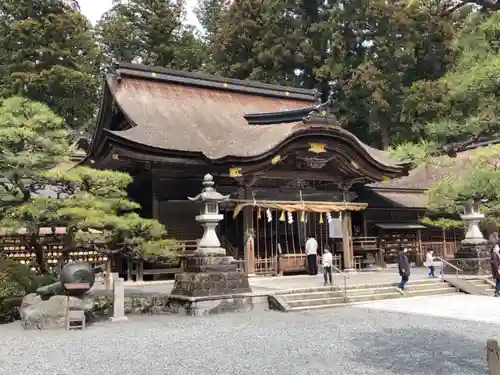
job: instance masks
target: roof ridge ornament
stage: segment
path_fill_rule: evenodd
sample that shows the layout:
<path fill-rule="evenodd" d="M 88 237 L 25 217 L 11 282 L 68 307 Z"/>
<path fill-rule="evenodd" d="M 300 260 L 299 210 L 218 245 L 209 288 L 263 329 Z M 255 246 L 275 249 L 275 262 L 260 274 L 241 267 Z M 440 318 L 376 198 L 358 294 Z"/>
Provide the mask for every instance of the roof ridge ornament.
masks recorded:
<path fill-rule="evenodd" d="M 338 92 L 340 88 L 340 84 L 337 82 L 335 82 L 330 85 L 329 93 L 326 102 L 321 102 L 323 95 L 320 90 L 315 89 L 314 91 L 316 106 L 309 112 L 307 116 L 302 119 L 305 124 L 314 122 L 314 123 L 323 125 L 340 126 L 338 121 L 334 113 L 334 105 L 337 101 L 338 97 Z"/>
<path fill-rule="evenodd" d="M 323 95 L 320 90 L 314 89 L 314 106 L 296 109 L 272 112 L 251 113 L 243 115 L 249 125 L 271 125 L 275 124 L 297 122 L 301 121 L 305 123 L 313 122 L 323 125 L 332 125 L 339 126 L 339 123 L 333 113 L 333 104 L 336 102 L 338 90 L 337 85 L 332 85 L 326 102 L 322 102 Z"/>

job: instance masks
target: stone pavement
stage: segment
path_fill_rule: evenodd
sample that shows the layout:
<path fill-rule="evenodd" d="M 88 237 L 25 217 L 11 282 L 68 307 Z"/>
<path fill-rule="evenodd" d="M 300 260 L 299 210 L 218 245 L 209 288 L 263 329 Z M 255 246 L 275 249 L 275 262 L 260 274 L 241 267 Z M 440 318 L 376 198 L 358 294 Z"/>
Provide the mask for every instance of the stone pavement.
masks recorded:
<path fill-rule="evenodd" d="M 483 296 L 462 294 L 439 296 L 428 296 L 400 299 L 372 302 L 368 302 L 361 305 L 353 306 L 356 308 L 411 314 L 423 315 L 435 317 L 456 319 L 487 323 L 500 324 L 500 298 L 495 298 L 487 296 Z"/>

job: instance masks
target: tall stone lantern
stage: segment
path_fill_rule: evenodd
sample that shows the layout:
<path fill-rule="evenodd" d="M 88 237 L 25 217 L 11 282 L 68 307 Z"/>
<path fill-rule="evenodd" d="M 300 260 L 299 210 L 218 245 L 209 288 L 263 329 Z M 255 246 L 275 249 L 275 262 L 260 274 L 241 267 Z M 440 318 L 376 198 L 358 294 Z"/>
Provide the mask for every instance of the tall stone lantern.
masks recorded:
<path fill-rule="evenodd" d="M 466 223 L 466 234 L 464 240 L 461 241 L 459 248 L 455 255 L 455 259 L 457 259 L 457 266 L 467 274 L 488 274 L 491 272 L 490 259 L 490 252 L 488 248 L 487 241 L 484 237 L 479 227 L 480 222 L 484 219 L 485 215 L 479 212 L 479 202 L 468 201 L 464 205 L 464 214 L 460 215 L 462 220 Z"/>
<path fill-rule="evenodd" d="M 215 229 L 224 216 L 219 213 L 219 204 L 225 202 L 229 199 L 229 195 L 225 196 L 221 194 L 214 189 L 214 185 L 213 177 L 208 173 L 204 178 L 203 185 L 204 187 L 201 193 L 194 198 L 188 197 L 191 202 L 197 203 L 201 203 L 200 214 L 195 217 L 195 220 L 203 226 L 204 232 L 202 237 L 198 245 L 197 251 L 198 255 L 203 255 L 207 256 L 211 255 L 226 256 L 226 250 L 222 248 Z"/>
<path fill-rule="evenodd" d="M 230 196 L 224 196 L 215 190 L 213 178 L 210 174 L 204 176 L 202 192 L 193 198 L 187 197 L 190 201 L 200 204 L 200 213 L 194 219 L 204 227 L 204 232 L 195 252 L 182 255 L 185 265 L 182 273 L 176 275 L 175 282 L 171 297 L 181 296 L 188 297 L 212 297 L 220 295 L 233 295 L 251 292 L 248 276 L 244 271 L 239 269 L 238 264 L 233 257 L 226 255 L 226 249 L 222 248 L 215 229 L 224 216 L 219 211 L 219 204 L 228 200 Z"/>

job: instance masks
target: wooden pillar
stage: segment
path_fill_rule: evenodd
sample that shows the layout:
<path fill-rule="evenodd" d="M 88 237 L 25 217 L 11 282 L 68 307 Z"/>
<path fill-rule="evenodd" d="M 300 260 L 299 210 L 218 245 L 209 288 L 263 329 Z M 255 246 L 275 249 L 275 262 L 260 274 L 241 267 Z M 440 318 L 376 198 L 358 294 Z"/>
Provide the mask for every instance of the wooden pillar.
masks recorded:
<path fill-rule="evenodd" d="M 243 219 L 243 252 L 245 268 L 245 272 L 252 275 L 255 271 L 254 266 L 255 262 L 255 242 L 254 238 L 249 237 L 250 232 L 255 234 L 254 222 L 253 217 L 253 207 L 244 207 L 242 211 Z M 244 191 L 244 195 L 245 199 L 251 199 L 249 189 L 245 188 Z"/>
<path fill-rule="evenodd" d="M 128 257 L 126 260 L 127 274 L 127 281 L 132 281 L 132 268 L 133 266 L 131 261 Z"/>
<path fill-rule="evenodd" d="M 158 220 L 160 220 L 160 203 L 157 198 L 155 194 L 153 192 L 152 201 L 152 218 Z"/>
<path fill-rule="evenodd" d="M 352 230 L 351 211 L 343 211 L 342 214 L 342 237 L 343 253 L 344 267 L 345 271 L 354 271 L 354 259 L 352 239 Z"/>
<path fill-rule="evenodd" d="M 362 213 L 361 211 L 363 226 L 363 235 L 365 238 L 368 237 L 368 232 L 366 216 L 366 212 L 364 210 Z"/>
<path fill-rule="evenodd" d="M 422 244 L 422 240 L 421 229 L 418 229 L 417 232 L 417 246 L 416 257 L 415 261 L 417 266 L 422 266 L 425 258 L 425 252 L 423 251 Z"/>

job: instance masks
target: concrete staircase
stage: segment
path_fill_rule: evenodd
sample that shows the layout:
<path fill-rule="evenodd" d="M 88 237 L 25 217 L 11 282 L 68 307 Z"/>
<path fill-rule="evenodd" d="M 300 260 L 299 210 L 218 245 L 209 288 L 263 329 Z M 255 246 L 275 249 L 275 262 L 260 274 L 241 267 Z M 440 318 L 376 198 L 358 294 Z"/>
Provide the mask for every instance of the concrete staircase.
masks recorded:
<path fill-rule="evenodd" d="M 269 296 L 270 305 L 272 309 L 283 311 L 296 311 L 326 308 L 344 306 L 357 303 L 397 298 L 402 298 L 431 295 L 438 295 L 458 293 L 457 289 L 453 287 L 449 284 L 438 279 L 434 280 L 410 281 L 406 287 L 403 296 L 397 289 L 397 283 L 391 283 L 364 285 L 348 286 L 346 290 L 346 296 L 340 287 L 323 287 L 285 291 L 281 291 Z"/>
<path fill-rule="evenodd" d="M 475 286 L 479 288 L 483 291 L 484 291 L 486 295 L 490 295 L 493 296 L 495 287 L 494 286 L 494 282 L 490 279 L 482 278 L 479 278 L 475 279 L 468 279 L 467 281 L 471 283 Z"/>

